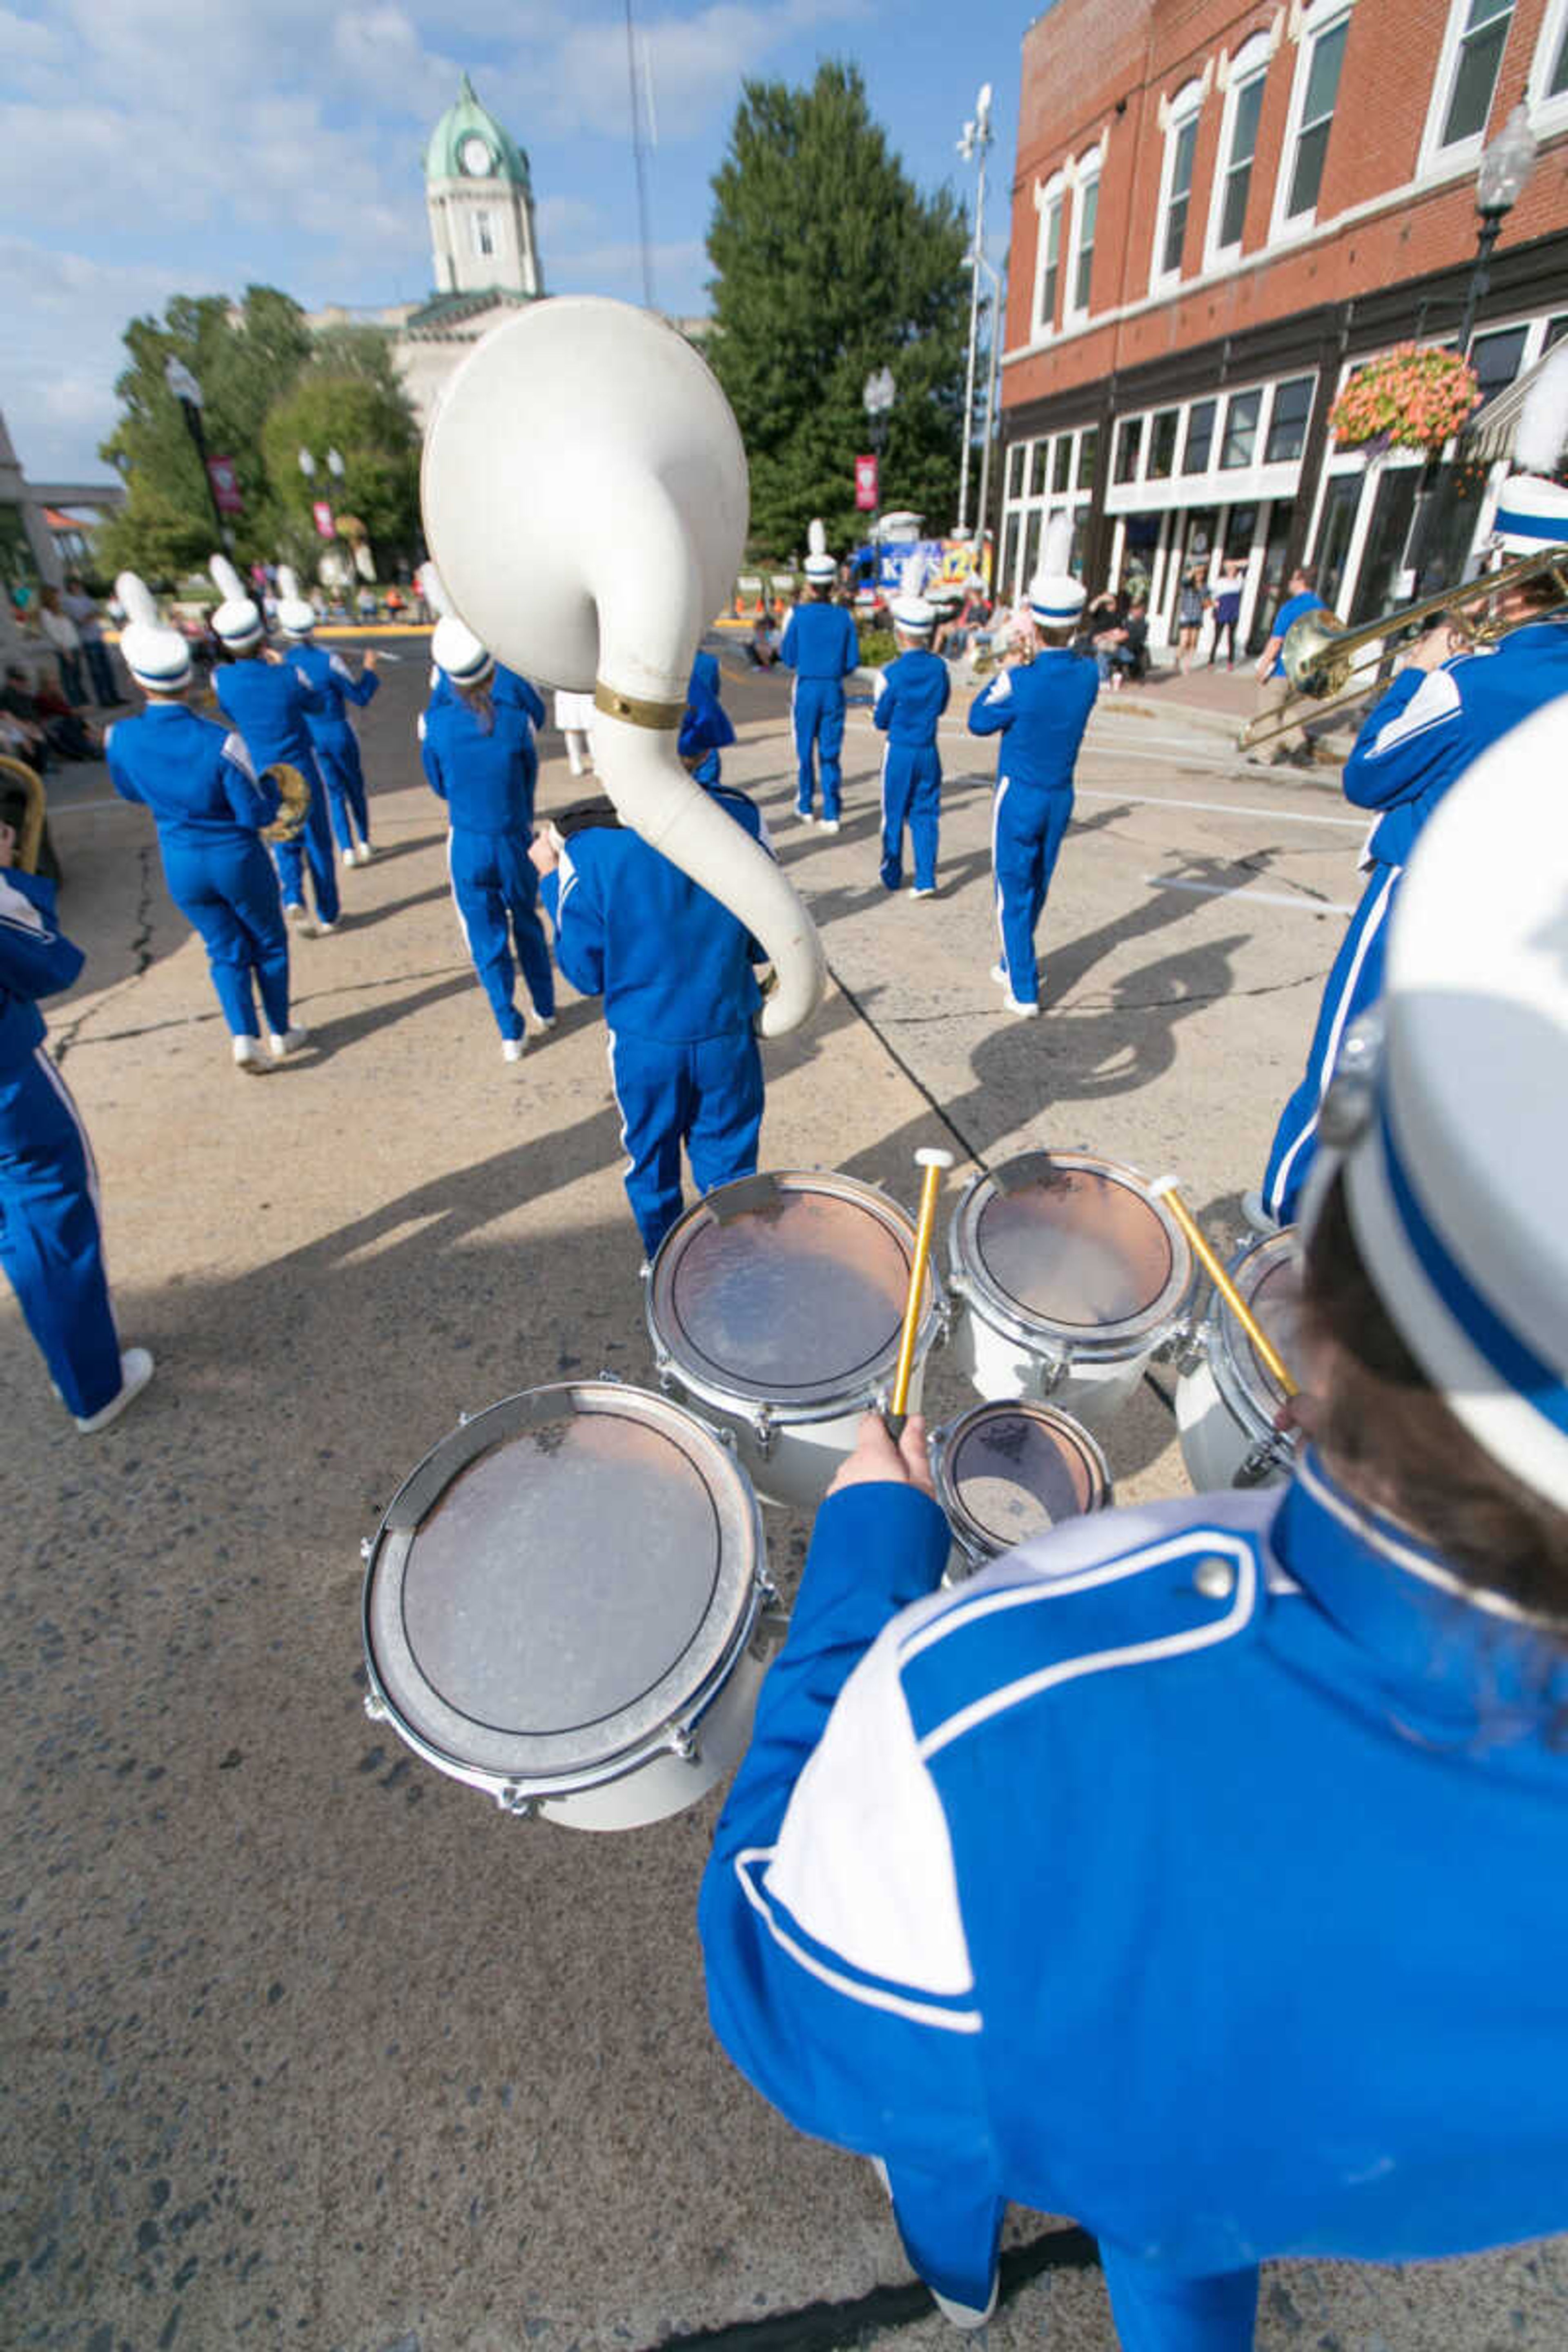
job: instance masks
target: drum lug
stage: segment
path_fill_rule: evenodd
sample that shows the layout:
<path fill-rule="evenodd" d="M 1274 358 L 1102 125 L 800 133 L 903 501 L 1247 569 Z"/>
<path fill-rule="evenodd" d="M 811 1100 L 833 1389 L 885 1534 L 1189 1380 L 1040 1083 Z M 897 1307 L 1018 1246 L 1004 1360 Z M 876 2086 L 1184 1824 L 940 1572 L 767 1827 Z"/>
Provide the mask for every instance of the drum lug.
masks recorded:
<path fill-rule="evenodd" d="M 1293 1442 L 1281 1432 L 1271 1432 L 1255 1443 L 1232 1479 L 1233 1488 L 1245 1489 L 1260 1485 L 1276 1470 L 1289 1470 L 1294 1459 L 1295 1448 Z"/>
<path fill-rule="evenodd" d="M 359 1549 L 362 1561 L 368 1564 L 372 1559 L 374 1548 L 374 1539 L 364 1537 L 360 1542 Z"/>
<path fill-rule="evenodd" d="M 772 1416 L 764 1404 L 752 1418 L 752 1430 L 760 1454 L 765 1459 L 772 1454 L 775 1442 L 775 1431 Z"/>
<path fill-rule="evenodd" d="M 1044 1359 L 1044 1370 L 1040 1386 L 1040 1395 L 1046 1399 L 1052 1395 L 1061 1387 L 1068 1370 L 1068 1360 L 1063 1356 L 1048 1356 Z"/>
<path fill-rule="evenodd" d="M 1162 1348 L 1155 1349 L 1155 1360 L 1171 1364 L 1182 1378 L 1200 1370 L 1207 1360 L 1207 1349 L 1201 1330 L 1185 1330 L 1177 1333 Z"/>
<path fill-rule="evenodd" d="M 495 1794 L 495 1801 L 499 1809 L 513 1819 L 529 1820 L 536 1817 L 539 1810 L 539 1801 L 514 1784 L 506 1784 Z"/>
<path fill-rule="evenodd" d="M 373 1689 L 368 1689 L 363 1698 L 363 1712 L 371 1721 L 379 1723 L 390 1720 L 390 1710 L 379 1693 Z"/>
<path fill-rule="evenodd" d="M 616 1385 L 626 1385 L 625 1376 L 608 1368 L 602 1368 L 596 1375 L 598 1381 Z"/>
<path fill-rule="evenodd" d="M 460 1409 L 458 1417 L 458 1428 L 462 1429 L 467 1427 L 474 1416 L 469 1413 L 466 1409 Z"/>
<path fill-rule="evenodd" d="M 667 1736 L 667 1743 L 672 1754 L 680 1760 L 695 1764 L 700 1760 L 700 1742 L 691 1726 L 677 1722 L 670 1727 Z"/>

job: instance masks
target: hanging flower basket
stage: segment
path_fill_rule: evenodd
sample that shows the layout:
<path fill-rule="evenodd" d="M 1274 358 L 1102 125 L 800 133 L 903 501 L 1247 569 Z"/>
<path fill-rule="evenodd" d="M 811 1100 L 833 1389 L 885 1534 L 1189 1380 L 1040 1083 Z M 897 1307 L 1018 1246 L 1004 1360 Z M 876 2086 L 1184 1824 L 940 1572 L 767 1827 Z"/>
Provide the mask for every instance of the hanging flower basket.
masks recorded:
<path fill-rule="evenodd" d="M 1457 433 L 1479 404 L 1481 395 L 1474 371 L 1466 360 L 1448 351 L 1405 343 L 1364 364 L 1349 380 L 1330 412 L 1330 424 L 1337 447 L 1365 448 L 1371 457 L 1394 446 L 1429 453 Z"/>

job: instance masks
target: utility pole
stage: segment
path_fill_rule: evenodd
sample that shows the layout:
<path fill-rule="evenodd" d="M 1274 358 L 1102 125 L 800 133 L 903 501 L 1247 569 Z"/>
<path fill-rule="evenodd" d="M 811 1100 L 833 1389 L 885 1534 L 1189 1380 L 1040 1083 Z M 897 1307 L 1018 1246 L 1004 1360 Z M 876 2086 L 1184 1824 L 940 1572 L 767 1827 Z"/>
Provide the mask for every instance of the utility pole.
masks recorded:
<path fill-rule="evenodd" d="M 978 161 L 973 244 L 968 258 L 971 271 L 971 302 L 962 441 L 960 496 L 956 536 L 963 538 L 966 534 L 972 427 L 974 398 L 979 316 L 981 304 L 980 267 L 984 253 L 986 155 L 994 136 L 991 127 L 992 85 L 986 84 L 979 90 L 974 119 L 967 121 L 956 150 L 966 162 Z"/>

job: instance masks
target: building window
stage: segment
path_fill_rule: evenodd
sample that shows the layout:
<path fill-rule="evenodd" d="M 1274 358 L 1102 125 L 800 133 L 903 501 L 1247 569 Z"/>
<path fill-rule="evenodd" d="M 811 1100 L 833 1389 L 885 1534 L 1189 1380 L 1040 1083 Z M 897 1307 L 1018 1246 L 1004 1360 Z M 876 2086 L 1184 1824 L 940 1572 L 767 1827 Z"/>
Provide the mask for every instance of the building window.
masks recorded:
<path fill-rule="evenodd" d="M 1259 389 L 1238 394 L 1233 394 L 1227 403 L 1219 463 L 1223 470 L 1249 467 L 1253 461 L 1262 395 Z"/>
<path fill-rule="evenodd" d="M 1027 455 L 1026 444 L 1014 443 L 1007 451 L 1005 498 L 1009 501 L 1017 499 L 1022 494 L 1023 481 Z"/>
<path fill-rule="evenodd" d="M 478 211 L 472 215 L 475 253 L 481 257 L 491 257 L 495 252 L 492 216 L 488 211 Z"/>
<path fill-rule="evenodd" d="M 1077 478 L 1077 488 L 1081 490 L 1092 489 L 1096 478 L 1098 459 L 1099 426 L 1085 427 L 1079 436 Z"/>
<path fill-rule="evenodd" d="M 1215 198 L 1217 212 L 1212 236 L 1215 253 L 1235 250 L 1242 241 L 1268 66 L 1268 43 L 1266 35 L 1247 43 L 1233 67 L 1222 138 L 1222 163 L 1216 173 Z"/>
<path fill-rule="evenodd" d="M 1047 439 L 1034 443 L 1031 447 L 1031 459 L 1026 488 L 1026 496 L 1032 498 L 1043 495 L 1047 486 L 1050 443 Z"/>
<path fill-rule="evenodd" d="M 1568 331 L 1568 312 L 1551 319 L 1547 325 L 1543 343 L 1543 351 L 1552 349 Z"/>
<path fill-rule="evenodd" d="M 1180 276 L 1189 207 L 1202 93 L 1199 82 L 1187 83 L 1169 104 L 1161 201 L 1155 236 L 1152 283 Z"/>
<path fill-rule="evenodd" d="M 1315 378 L 1309 376 L 1282 383 L 1275 390 L 1265 451 L 1265 462 L 1271 464 L 1299 459 L 1303 452 L 1312 404 Z"/>
<path fill-rule="evenodd" d="M 1079 164 L 1074 207 L 1071 257 L 1068 278 L 1067 311 L 1069 316 L 1081 319 L 1089 310 L 1101 151 L 1097 147 Z"/>
<path fill-rule="evenodd" d="M 1314 212 L 1318 200 L 1349 27 L 1349 17 L 1344 16 L 1304 42 L 1310 53 L 1305 62 L 1302 100 L 1290 166 L 1284 219 L 1290 223 Z"/>
<path fill-rule="evenodd" d="M 1194 403 L 1189 412 L 1183 471 L 1189 475 L 1204 473 L 1209 467 L 1217 403 L 1211 398 Z"/>
<path fill-rule="evenodd" d="M 1055 325 L 1057 313 L 1064 196 L 1059 189 L 1045 201 L 1040 215 L 1033 333 L 1037 340 L 1049 335 Z"/>
<path fill-rule="evenodd" d="M 1147 476 L 1151 479 L 1168 479 L 1174 468 L 1180 413 L 1176 408 L 1156 413 L 1152 421 Z"/>
<path fill-rule="evenodd" d="M 1052 485 L 1054 492 L 1062 492 L 1068 489 L 1070 482 L 1072 454 L 1071 435 L 1062 434 L 1056 442 Z"/>
<path fill-rule="evenodd" d="M 1555 62 L 1546 84 L 1543 95 L 1548 100 L 1568 95 L 1568 26 L 1565 25 L 1556 55 Z"/>
<path fill-rule="evenodd" d="M 1436 144 L 1439 152 L 1480 137 L 1487 124 L 1513 11 L 1513 0 L 1460 0 L 1464 14 L 1447 81 L 1442 128 Z"/>
<path fill-rule="evenodd" d="M 1123 419 L 1118 428 L 1113 471 L 1113 482 L 1120 484 L 1134 480 L 1137 476 L 1142 425 L 1142 418 Z"/>
<path fill-rule="evenodd" d="M 1528 332 L 1523 326 L 1477 336 L 1470 344 L 1469 356 L 1484 402 L 1511 383 L 1519 372 Z"/>

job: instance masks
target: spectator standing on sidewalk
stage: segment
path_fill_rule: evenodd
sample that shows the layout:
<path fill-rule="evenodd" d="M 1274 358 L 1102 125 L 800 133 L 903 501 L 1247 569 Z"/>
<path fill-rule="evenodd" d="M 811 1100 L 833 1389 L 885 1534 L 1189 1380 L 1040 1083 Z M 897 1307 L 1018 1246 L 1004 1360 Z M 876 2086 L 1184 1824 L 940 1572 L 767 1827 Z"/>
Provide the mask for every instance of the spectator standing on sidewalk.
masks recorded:
<path fill-rule="evenodd" d="M 1212 590 L 1214 636 L 1209 657 L 1210 666 L 1217 665 L 1222 637 L 1227 641 L 1227 667 L 1234 668 L 1236 665 L 1236 636 L 1239 617 L 1243 582 L 1240 567 L 1232 559 L 1225 559 Z"/>
<path fill-rule="evenodd" d="M 96 702 L 100 709 L 115 708 L 121 700 L 109 650 L 103 639 L 97 603 L 86 591 L 80 576 L 71 575 L 61 601 L 63 611 L 77 628 L 84 661 Z"/>
<path fill-rule="evenodd" d="M 1313 566 L 1300 564 L 1289 574 L 1288 597 L 1276 613 L 1270 634 L 1255 670 L 1259 688 L 1256 718 L 1260 721 L 1280 711 L 1291 699 L 1293 689 L 1285 669 L 1283 652 L 1284 640 L 1294 623 L 1309 611 L 1325 608 L 1315 588 L 1316 573 Z M 1287 762 L 1310 767 L 1311 754 L 1304 729 L 1299 725 L 1289 728 L 1279 736 L 1269 758 L 1269 764 Z"/>
<path fill-rule="evenodd" d="M 39 619 L 42 632 L 57 662 L 61 687 L 68 703 L 79 709 L 88 699 L 82 674 L 81 640 L 77 626 L 62 608 L 59 590 L 48 585 L 39 591 Z"/>

